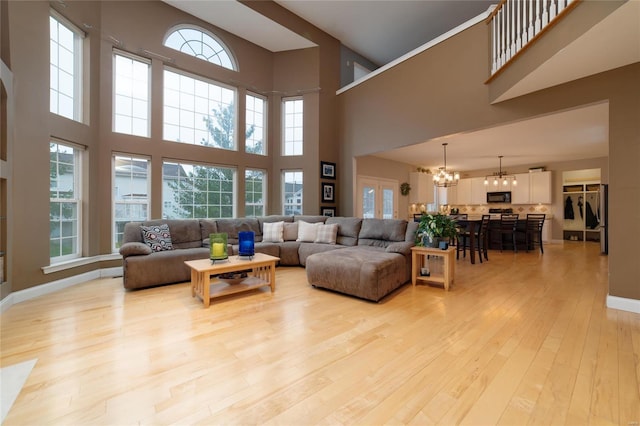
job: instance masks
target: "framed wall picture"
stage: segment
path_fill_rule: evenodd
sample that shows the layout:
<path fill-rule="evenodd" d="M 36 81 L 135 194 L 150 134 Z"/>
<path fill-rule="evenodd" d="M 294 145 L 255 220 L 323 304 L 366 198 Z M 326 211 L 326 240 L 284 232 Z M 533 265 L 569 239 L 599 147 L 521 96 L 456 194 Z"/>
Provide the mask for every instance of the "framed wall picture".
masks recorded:
<path fill-rule="evenodd" d="M 336 208 L 334 207 L 321 207 L 321 215 L 329 217 L 334 217 L 336 214 Z"/>
<path fill-rule="evenodd" d="M 321 178 L 328 179 L 336 179 L 336 164 L 331 162 L 329 162 L 321 161 Z"/>
<path fill-rule="evenodd" d="M 325 202 L 334 202 L 335 200 L 335 184 L 333 183 L 329 183 L 323 182 L 322 185 L 322 201 Z"/>

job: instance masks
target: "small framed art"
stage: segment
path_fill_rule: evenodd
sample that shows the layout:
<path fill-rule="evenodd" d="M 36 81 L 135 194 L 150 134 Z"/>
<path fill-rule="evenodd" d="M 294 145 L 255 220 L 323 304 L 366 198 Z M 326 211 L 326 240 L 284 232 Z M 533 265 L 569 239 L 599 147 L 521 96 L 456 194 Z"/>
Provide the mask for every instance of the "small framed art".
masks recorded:
<path fill-rule="evenodd" d="M 334 217 L 336 214 L 336 208 L 334 207 L 321 207 L 321 215 L 329 217 Z"/>
<path fill-rule="evenodd" d="M 334 202 L 335 200 L 335 184 L 333 183 L 327 183 L 323 182 L 322 185 L 322 201 L 325 202 Z"/>
<path fill-rule="evenodd" d="M 321 161 L 321 178 L 328 179 L 336 179 L 336 164 L 331 162 L 329 162 Z"/>

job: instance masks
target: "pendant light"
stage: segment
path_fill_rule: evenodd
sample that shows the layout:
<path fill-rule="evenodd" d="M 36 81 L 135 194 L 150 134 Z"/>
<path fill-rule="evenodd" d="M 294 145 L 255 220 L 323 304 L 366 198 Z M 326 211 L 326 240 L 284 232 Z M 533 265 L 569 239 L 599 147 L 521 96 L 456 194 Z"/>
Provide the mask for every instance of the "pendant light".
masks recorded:
<path fill-rule="evenodd" d="M 449 143 L 443 143 L 444 153 L 444 167 L 439 168 L 437 172 L 433 175 L 434 185 L 440 187 L 449 187 L 457 185 L 461 175 L 457 172 L 448 172 L 446 168 L 446 148 Z"/>
<path fill-rule="evenodd" d="M 489 185 L 489 181 L 492 180 L 493 186 L 497 187 L 501 185 L 505 187 L 508 185 L 510 180 L 512 185 L 517 185 L 517 180 L 515 175 L 509 175 L 507 171 L 502 171 L 501 163 L 503 155 L 498 156 L 499 160 L 499 171 L 485 177 L 484 185 Z"/>

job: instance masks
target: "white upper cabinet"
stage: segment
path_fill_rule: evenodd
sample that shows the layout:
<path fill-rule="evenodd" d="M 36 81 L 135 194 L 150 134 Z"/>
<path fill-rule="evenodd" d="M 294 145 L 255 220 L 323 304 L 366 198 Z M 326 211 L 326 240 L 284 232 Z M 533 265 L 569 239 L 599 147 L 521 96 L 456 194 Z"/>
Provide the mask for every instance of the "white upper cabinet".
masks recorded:
<path fill-rule="evenodd" d="M 456 204 L 465 205 L 470 205 L 472 200 L 471 197 L 471 179 L 460 179 L 457 185 Z"/>
<path fill-rule="evenodd" d="M 530 173 L 530 202 L 532 203 L 551 204 L 552 200 L 552 171 L 545 171 L 543 172 L 538 172 Z"/>
<path fill-rule="evenodd" d="M 516 174 L 517 185 L 511 185 L 512 199 L 512 204 L 530 204 L 530 178 L 529 173 L 524 173 L 522 174 Z"/>
<path fill-rule="evenodd" d="M 411 189 L 409 193 L 409 202 L 412 204 L 429 204 L 434 202 L 434 188 L 433 181 L 430 175 L 419 172 L 411 172 L 410 175 L 410 182 L 409 182 Z"/>
<path fill-rule="evenodd" d="M 471 204 L 477 205 L 486 204 L 486 200 L 487 186 L 484 185 L 484 177 L 477 177 L 469 179 L 471 182 Z"/>

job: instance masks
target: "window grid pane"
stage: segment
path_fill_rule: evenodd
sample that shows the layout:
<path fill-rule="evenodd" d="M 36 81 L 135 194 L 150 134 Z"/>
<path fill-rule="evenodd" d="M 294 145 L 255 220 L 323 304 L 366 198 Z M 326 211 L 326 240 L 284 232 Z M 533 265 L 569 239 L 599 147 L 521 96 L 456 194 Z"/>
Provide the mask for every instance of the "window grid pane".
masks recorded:
<path fill-rule="evenodd" d="M 303 191 L 303 172 L 298 170 L 296 171 L 283 171 L 283 183 L 284 187 L 283 192 L 283 215 L 301 215 L 303 211 L 302 209 Z"/>
<path fill-rule="evenodd" d="M 78 181 L 80 175 L 79 164 L 79 151 L 71 147 L 50 141 L 50 258 L 52 263 L 78 257 L 80 256 L 80 210 L 81 202 Z"/>
<path fill-rule="evenodd" d="M 246 112 L 245 151 L 248 153 L 266 155 L 265 131 L 266 115 L 266 102 L 264 98 L 248 94 L 246 96 Z"/>
<path fill-rule="evenodd" d="M 249 217 L 258 216 L 263 216 L 266 209 L 265 203 L 266 173 L 260 170 L 253 170 L 247 169 L 245 172 L 245 216 Z"/>
<path fill-rule="evenodd" d="M 163 162 L 163 218 L 229 218 L 234 217 L 235 211 L 234 205 L 235 177 L 235 170 L 231 168 L 197 165 L 183 163 Z"/>
<path fill-rule="evenodd" d="M 148 63 L 114 53 L 114 86 L 113 131 L 121 133 L 144 137 L 149 137 L 149 73 L 150 67 Z"/>
<path fill-rule="evenodd" d="M 149 219 L 150 205 L 149 189 L 150 185 L 150 162 L 146 159 L 127 156 L 114 155 L 113 164 L 113 181 L 115 186 L 113 196 L 113 251 L 118 250 L 122 243 L 125 223 L 132 221 L 143 221 Z"/>
<path fill-rule="evenodd" d="M 79 31 L 69 27 L 54 17 L 50 15 L 50 112 L 54 113 L 75 121 L 81 121 L 81 101 L 80 97 L 81 59 L 80 47 L 81 37 Z"/>
<path fill-rule="evenodd" d="M 232 150 L 236 150 L 236 127 L 235 104 L 236 91 L 222 86 L 171 71 L 164 70 L 164 118 L 163 124 L 165 140 L 213 147 Z"/>
<path fill-rule="evenodd" d="M 182 28 L 174 31 L 167 38 L 164 45 L 171 48 L 186 54 L 228 69 L 236 71 L 235 61 L 229 51 L 217 40 L 210 35 L 199 29 L 195 28 Z"/>
<path fill-rule="evenodd" d="M 283 133 L 284 137 L 283 142 L 283 155 L 288 156 L 299 155 L 303 154 L 303 99 L 295 99 L 293 100 L 285 100 L 283 103 L 283 114 L 284 120 Z"/>

